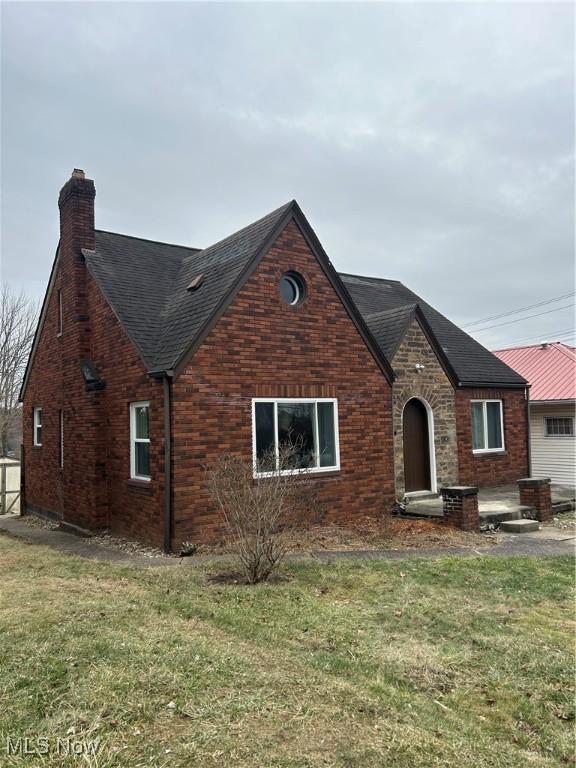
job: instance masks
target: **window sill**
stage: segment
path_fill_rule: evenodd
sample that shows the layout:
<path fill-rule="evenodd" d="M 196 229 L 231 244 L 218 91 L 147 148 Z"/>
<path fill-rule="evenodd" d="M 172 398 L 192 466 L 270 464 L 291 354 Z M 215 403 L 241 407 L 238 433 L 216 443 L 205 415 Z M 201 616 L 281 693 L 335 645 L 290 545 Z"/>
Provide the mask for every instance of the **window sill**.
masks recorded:
<path fill-rule="evenodd" d="M 127 485 L 131 488 L 137 489 L 141 491 L 145 492 L 147 491 L 151 493 L 151 480 L 142 480 L 133 478 L 127 479 Z"/>
<path fill-rule="evenodd" d="M 340 476 L 341 472 L 340 467 L 335 469 L 303 471 L 297 472 L 291 475 L 287 473 L 280 475 L 283 477 L 292 477 L 295 482 L 301 482 L 312 481 L 316 479 L 326 479 Z M 267 474 L 253 475 L 253 480 L 264 480 L 277 477 L 277 475 L 273 473 Z"/>
<path fill-rule="evenodd" d="M 486 450 L 473 450 L 473 455 L 477 457 L 491 457 L 507 455 L 507 451 L 504 449 L 490 449 Z"/>

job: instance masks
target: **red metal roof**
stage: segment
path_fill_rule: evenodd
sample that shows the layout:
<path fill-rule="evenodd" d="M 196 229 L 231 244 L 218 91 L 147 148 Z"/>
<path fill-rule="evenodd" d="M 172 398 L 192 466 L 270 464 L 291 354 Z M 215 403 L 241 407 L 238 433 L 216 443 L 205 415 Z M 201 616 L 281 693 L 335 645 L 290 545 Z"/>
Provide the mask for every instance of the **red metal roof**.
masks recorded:
<path fill-rule="evenodd" d="M 568 346 L 560 342 L 552 342 L 532 346 L 511 348 L 493 351 L 497 357 L 521 375 L 531 384 L 530 395 L 530 400 L 561 400 L 576 399 L 576 348 Z"/>

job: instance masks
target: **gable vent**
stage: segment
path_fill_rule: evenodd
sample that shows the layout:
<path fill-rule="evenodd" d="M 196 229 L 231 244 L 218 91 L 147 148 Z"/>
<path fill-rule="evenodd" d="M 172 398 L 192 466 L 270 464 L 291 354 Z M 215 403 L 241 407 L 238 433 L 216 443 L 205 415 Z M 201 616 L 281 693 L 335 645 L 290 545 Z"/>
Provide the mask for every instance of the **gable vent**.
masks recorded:
<path fill-rule="evenodd" d="M 204 280 L 204 274 L 200 274 L 195 277 L 194 278 L 187 287 L 187 291 L 194 291 L 198 289 L 200 287 Z"/>

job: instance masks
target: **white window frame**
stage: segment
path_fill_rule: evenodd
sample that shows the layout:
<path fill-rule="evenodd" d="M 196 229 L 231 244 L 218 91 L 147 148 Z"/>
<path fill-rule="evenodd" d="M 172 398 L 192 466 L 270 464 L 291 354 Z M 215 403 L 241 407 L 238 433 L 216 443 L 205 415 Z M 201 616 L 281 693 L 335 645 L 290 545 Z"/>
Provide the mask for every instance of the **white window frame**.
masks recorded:
<path fill-rule="evenodd" d="M 574 439 L 575 435 L 574 428 L 574 416 L 565 415 L 563 416 L 553 416 L 543 417 L 544 425 L 544 435 L 546 439 Z M 572 434 L 554 434 L 548 432 L 548 420 L 557 420 L 559 419 L 569 419 L 572 423 Z"/>
<path fill-rule="evenodd" d="M 57 335 L 58 337 L 62 336 L 63 330 L 63 311 L 62 296 L 62 292 L 60 288 L 57 292 L 58 314 L 58 330 Z"/>
<path fill-rule="evenodd" d="M 145 443 L 150 444 L 150 438 L 136 438 L 136 409 L 140 407 L 147 407 L 150 418 L 150 405 L 149 401 L 130 402 L 130 478 L 136 480 L 146 482 L 150 482 L 152 476 L 138 475 L 136 472 L 136 443 Z"/>
<path fill-rule="evenodd" d="M 485 446 L 488 438 L 487 403 L 500 403 L 500 421 L 502 442 L 501 447 L 493 448 L 485 448 L 473 449 L 473 454 L 497 453 L 501 453 L 505 451 L 505 439 L 503 413 L 503 403 L 502 399 L 476 399 L 469 401 L 472 403 L 483 403 L 483 418 L 484 438 Z M 472 408 L 471 410 L 470 416 L 472 425 Z"/>
<path fill-rule="evenodd" d="M 63 470 L 64 464 L 64 412 L 61 408 L 59 411 L 59 468 Z"/>
<path fill-rule="evenodd" d="M 340 452 L 338 406 L 337 398 L 281 398 L 263 397 L 252 399 L 252 433 L 254 478 L 261 478 L 275 476 L 277 472 L 258 472 L 257 467 L 256 434 L 256 403 L 274 403 L 274 430 L 276 459 L 279 455 L 278 434 L 278 423 L 277 412 L 279 403 L 315 404 L 322 403 L 332 403 L 334 416 L 334 433 L 336 465 L 328 467 L 317 466 L 306 468 L 299 468 L 280 471 L 281 475 L 300 474 L 310 474 L 330 472 L 336 472 L 340 470 Z M 314 432 L 315 447 L 318 443 L 318 411 L 315 407 Z M 319 455 L 315 450 L 315 460 L 319 465 Z"/>
<path fill-rule="evenodd" d="M 42 447 L 42 440 L 38 441 L 38 429 L 42 430 L 42 407 L 33 407 L 33 445 L 36 447 Z"/>

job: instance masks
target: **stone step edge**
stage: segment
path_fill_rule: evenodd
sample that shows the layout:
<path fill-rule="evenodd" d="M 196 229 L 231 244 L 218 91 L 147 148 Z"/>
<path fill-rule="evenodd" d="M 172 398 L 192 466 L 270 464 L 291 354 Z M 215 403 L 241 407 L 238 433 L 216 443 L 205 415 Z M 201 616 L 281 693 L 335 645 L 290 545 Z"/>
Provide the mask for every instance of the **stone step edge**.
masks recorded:
<path fill-rule="evenodd" d="M 538 531 L 540 527 L 538 520 L 524 519 L 520 519 L 516 520 L 503 521 L 500 527 L 501 532 L 518 533 Z"/>

